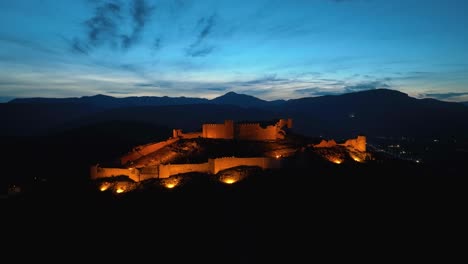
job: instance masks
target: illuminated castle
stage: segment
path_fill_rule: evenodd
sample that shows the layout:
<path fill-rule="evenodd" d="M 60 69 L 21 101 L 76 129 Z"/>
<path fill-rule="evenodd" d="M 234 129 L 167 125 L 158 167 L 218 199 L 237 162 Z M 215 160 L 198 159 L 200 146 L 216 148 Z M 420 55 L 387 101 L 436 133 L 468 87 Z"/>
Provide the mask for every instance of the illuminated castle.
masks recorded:
<path fill-rule="evenodd" d="M 222 124 L 202 124 L 202 132 L 183 133 L 181 129 L 173 129 L 173 136 L 165 141 L 155 142 L 135 147 L 128 153 L 120 157 L 121 166 L 117 168 L 103 168 L 98 165 L 91 166 L 90 171 L 91 179 L 111 178 L 118 176 L 126 176 L 135 183 L 150 179 L 158 179 L 167 183 L 168 188 L 173 188 L 183 174 L 196 172 L 210 174 L 217 174 L 224 170 L 241 166 L 247 166 L 258 167 L 262 169 L 274 169 L 282 167 L 281 158 L 286 157 L 297 150 L 293 148 L 291 153 L 286 150 L 276 150 L 270 153 L 266 152 L 260 157 L 223 157 L 209 158 L 203 163 L 170 164 L 174 157 L 173 153 L 166 148 L 184 139 L 202 138 L 211 139 L 234 140 L 275 141 L 284 139 L 292 125 L 292 119 L 279 119 L 275 124 L 263 125 L 259 123 L 235 123 L 231 120 L 227 120 Z M 333 140 L 323 140 L 317 144 L 311 144 L 307 147 L 312 147 L 319 151 L 323 157 L 333 163 L 341 164 L 348 155 L 356 162 L 363 162 L 370 157 L 366 152 L 366 136 L 359 136 L 354 139 L 350 139 L 339 145 Z M 114 186 L 115 192 L 122 192 L 130 188 L 118 183 L 123 186 Z M 332 149 L 336 147 L 344 148 L 346 152 L 337 152 Z M 233 183 L 239 179 L 226 178 L 226 182 Z M 108 185 L 101 187 L 107 189 Z"/>
<path fill-rule="evenodd" d="M 263 127 L 258 123 L 234 123 L 233 120 L 225 120 L 223 124 L 202 124 L 202 132 L 188 133 L 183 133 L 181 129 L 173 129 L 173 138 L 196 138 L 198 137 L 216 139 L 228 139 L 251 140 L 271 140 L 284 139 L 286 134 L 285 128 L 289 129 L 292 128 L 292 119 L 279 119 L 276 124 Z"/>
<path fill-rule="evenodd" d="M 231 120 L 225 120 L 224 124 L 202 124 L 202 132 L 183 133 L 181 129 L 174 129 L 172 137 L 164 141 L 138 146 L 128 153 L 120 158 L 122 168 L 103 168 L 96 165 L 91 167 L 91 179 L 105 178 L 124 175 L 137 182 L 153 178 L 168 178 L 174 175 L 192 172 L 198 172 L 211 174 L 215 174 L 222 170 L 240 166 L 255 166 L 265 169 L 277 168 L 281 167 L 280 160 L 276 157 L 251 157 L 247 158 L 231 157 L 223 157 L 211 159 L 204 163 L 194 164 L 168 164 L 162 160 L 158 160 L 157 165 L 148 166 L 144 165 L 135 165 L 134 162 L 150 154 L 160 150 L 175 143 L 181 139 L 203 138 L 214 139 L 226 139 L 230 140 L 234 139 L 245 140 L 271 141 L 284 139 L 288 129 L 292 128 L 292 119 L 279 119 L 275 124 L 262 127 L 260 123 L 244 123 L 236 124 Z"/>

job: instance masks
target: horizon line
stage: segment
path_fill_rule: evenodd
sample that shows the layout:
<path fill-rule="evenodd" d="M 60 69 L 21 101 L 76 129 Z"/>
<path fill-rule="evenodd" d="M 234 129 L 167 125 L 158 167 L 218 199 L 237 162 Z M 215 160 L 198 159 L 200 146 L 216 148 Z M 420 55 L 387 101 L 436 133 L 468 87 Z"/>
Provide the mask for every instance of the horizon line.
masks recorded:
<path fill-rule="evenodd" d="M 104 96 L 118 99 L 133 98 L 139 98 L 150 97 L 161 98 L 165 97 L 170 98 L 181 98 L 204 99 L 210 101 L 228 94 L 231 93 L 253 97 L 263 101 L 269 102 L 280 101 L 285 101 L 301 99 L 306 98 L 314 98 L 328 96 L 338 96 L 348 94 L 358 93 L 379 90 L 383 90 L 394 91 L 402 93 L 410 97 L 417 99 L 432 99 L 444 102 L 457 103 L 467 103 L 467 101 L 449 101 L 438 98 L 432 97 L 414 97 L 409 94 L 396 89 L 384 88 L 375 88 L 371 89 L 343 92 L 330 92 L 329 94 L 313 95 L 294 98 L 269 100 L 250 94 L 232 91 L 228 91 L 224 93 L 214 97 L 210 98 L 202 97 L 180 96 L 158 95 L 140 95 L 118 96 L 103 93 L 99 93 L 91 95 L 72 96 L 66 97 L 48 97 L 36 96 L 28 97 L 0 96 L 0 103 L 8 103 L 14 100 L 19 99 L 77 99 L 89 97 Z"/>

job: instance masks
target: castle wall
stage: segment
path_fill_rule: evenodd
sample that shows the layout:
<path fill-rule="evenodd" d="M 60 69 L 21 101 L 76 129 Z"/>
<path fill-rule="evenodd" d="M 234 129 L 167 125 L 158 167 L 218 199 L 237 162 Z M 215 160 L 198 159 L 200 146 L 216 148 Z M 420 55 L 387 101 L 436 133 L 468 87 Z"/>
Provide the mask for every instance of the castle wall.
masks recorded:
<path fill-rule="evenodd" d="M 281 128 L 285 126 L 290 129 L 291 127 L 292 129 L 292 119 L 290 118 L 288 119 L 280 119 L 277 123 L 276 125 L 280 128 Z"/>
<path fill-rule="evenodd" d="M 184 132 L 180 129 L 173 129 L 173 138 L 177 138 L 190 139 L 202 137 L 203 133 L 201 132 L 196 132 L 182 133 Z"/>
<path fill-rule="evenodd" d="M 183 133 L 179 136 L 184 139 L 189 139 L 198 138 L 202 137 L 202 132 L 191 132 L 189 133 Z"/>
<path fill-rule="evenodd" d="M 224 124 L 203 124 L 201 136 L 204 138 L 234 139 L 235 138 L 242 140 L 269 140 L 284 139 L 284 135 L 280 132 L 283 127 L 292 128 L 292 119 L 281 119 L 274 125 L 268 126 L 265 128 L 261 127 L 259 123 L 249 124 L 236 124 L 231 120 L 225 120 Z M 181 130 L 174 130 L 173 135 L 178 136 L 184 135 Z"/>
<path fill-rule="evenodd" d="M 319 144 L 313 145 L 314 147 L 319 148 L 325 148 L 334 147 L 338 145 L 353 149 L 362 152 L 366 152 L 366 137 L 364 136 L 358 136 L 358 137 L 354 139 L 350 139 L 346 140 L 343 144 L 337 144 L 333 139 L 328 141 L 326 140 L 322 140 Z"/>
<path fill-rule="evenodd" d="M 176 138 L 183 134 L 182 129 L 173 129 L 173 134 L 172 138 Z"/>
<path fill-rule="evenodd" d="M 209 138 L 228 139 L 233 139 L 234 137 L 234 125 L 232 120 L 225 120 L 225 124 L 203 124 L 202 127 L 202 136 L 205 138 Z"/>
<path fill-rule="evenodd" d="M 120 162 L 121 160 L 121 164 L 125 164 L 128 162 L 133 161 L 141 157 L 170 145 L 179 140 L 179 138 L 172 138 L 165 141 L 138 146 L 133 149 L 133 151 L 121 157 Z"/>
<path fill-rule="evenodd" d="M 141 181 L 154 178 L 158 178 L 159 176 L 159 167 L 157 166 L 147 166 L 139 169 L 140 175 L 140 181 Z"/>
<path fill-rule="evenodd" d="M 210 173 L 209 167 L 209 163 L 207 162 L 208 163 L 194 164 L 177 164 L 159 165 L 159 178 L 167 178 L 173 175 L 184 173 L 194 172 L 209 173 Z"/>
<path fill-rule="evenodd" d="M 262 128 L 258 123 L 256 124 L 238 124 L 236 127 L 236 138 L 243 140 L 273 140 L 277 139 L 277 135 L 278 135 L 276 126 L 267 126 L 266 128 Z"/>
<path fill-rule="evenodd" d="M 229 157 L 227 158 L 222 158 L 212 159 L 213 167 L 211 173 L 215 174 L 222 170 L 234 167 L 241 166 L 257 166 L 263 169 L 274 168 L 280 168 L 281 166 L 280 160 L 272 158 L 265 157 L 247 158 L 239 158 Z"/>
<path fill-rule="evenodd" d="M 365 152 L 366 152 L 366 137 L 364 136 L 359 136 L 355 139 L 351 139 L 347 140 L 344 144 L 342 144 L 343 146 L 353 148 L 358 151 Z"/>
<path fill-rule="evenodd" d="M 225 120 L 225 131 L 226 139 L 233 139 L 235 137 L 234 132 L 234 124 L 233 120 Z"/>
<path fill-rule="evenodd" d="M 136 182 L 140 181 L 139 172 L 139 170 L 135 169 L 131 169 L 109 168 L 102 168 L 96 165 L 91 167 L 91 179 L 95 179 L 111 177 L 122 176 L 127 176 L 131 179 Z"/>
<path fill-rule="evenodd" d="M 276 168 L 281 168 L 281 161 L 274 158 L 265 157 L 243 158 L 228 157 L 226 158 L 209 159 L 208 162 L 199 164 L 170 164 L 146 167 L 139 169 L 134 168 L 130 169 L 112 168 L 101 168 L 97 166 L 91 166 L 91 179 L 105 178 L 109 177 L 122 176 L 122 175 L 127 176 L 134 181 L 137 182 L 153 178 L 167 178 L 173 175 L 192 172 L 208 173 L 215 174 L 222 170 L 240 166 L 257 166 L 263 169 Z"/>
<path fill-rule="evenodd" d="M 139 151 L 134 150 L 121 157 L 120 160 L 121 164 L 126 164 L 128 162 L 136 160 L 139 158 L 141 158 L 143 155 L 138 152 Z"/>
<path fill-rule="evenodd" d="M 328 141 L 323 139 L 322 139 L 320 143 L 315 145 L 312 145 L 316 148 L 327 148 L 334 147 L 338 144 L 333 139 Z"/>

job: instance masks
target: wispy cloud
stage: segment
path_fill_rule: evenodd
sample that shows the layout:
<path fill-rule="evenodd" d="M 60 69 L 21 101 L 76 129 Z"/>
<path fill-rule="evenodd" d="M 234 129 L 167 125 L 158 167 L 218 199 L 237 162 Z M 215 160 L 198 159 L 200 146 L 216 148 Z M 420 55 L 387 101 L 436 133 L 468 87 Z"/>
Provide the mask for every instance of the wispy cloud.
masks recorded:
<path fill-rule="evenodd" d="M 216 91 L 221 92 L 226 91 L 230 88 L 226 87 L 209 87 L 211 88 L 207 88 L 207 90 L 212 91 Z"/>
<path fill-rule="evenodd" d="M 400 72 L 396 73 L 396 76 L 392 77 L 392 79 L 401 80 L 422 80 L 432 78 L 438 74 L 433 72 L 413 71 L 409 71 L 411 72 L 403 72 L 405 73 Z"/>
<path fill-rule="evenodd" d="M 368 82 L 360 83 L 344 87 L 344 92 L 348 93 L 350 92 L 354 92 L 368 90 L 383 88 L 390 88 L 391 86 L 385 83 L 378 81 L 374 81 L 372 82 Z"/>
<path fill-rule="evenodd" d="M 135 86 L 140 87 L 153 87 L 158 86 L 157 84 L 153 83 L 138 83 L 134 84 Z"/>
<path fill-rule="evenodd" d="M 88 44 L 76 38 L 75 38 L 71 40 L 66 40 L 69 44 L 72 51 L 72 52 L 84 54 L 88 54 L 90 48 Z"/>
<path fill-rule="evenodd" d="M 468 92 L 449 92 L 445 93 L 429 93 L 421 94 L 425 97 L 433 98 L 441 100 L 447 100 L 454 99 L 468 95 Z"/>
<path fill-rule="evenodd" d="M 125 95 L 129 95 L 135 92 L 129 91 L 106 91 L 106 93 L 110 94 Z"/>
<path fill-rule="evenodd" d="M 103 46 L 125 50 L 129 49 L 140 41 L 142 32 L 154 11 L 155 7 L 151 6 L 144 0 L 131 0 L 129 4 L 125 5 L 119 2 L 115 1 L 91 2 L 95 5 L 92 17 L 83 22 L 87 36 L 73 38 L 70 44 L 72 50 L 79 53 L 88 54 L 93 48 L 97 48 Z"/>
<path fill-rule="evenodd" d="M 212 14 L 211 16 L 199 19 L 196 27 L 199 31 L 197 36 L 194 42 L 189 45 L 186 50 L 186 55 L 193 57 L 200 57 L 205 56 L 209 54 L 214 50 L 214 46 L 205 43 L 205 39 L 210 35 L 213 29 L 216 24 L 216 15 Z"/>
<path fill-rule="evenodd" d="M 364 0 L 327 0 L 329 1 L 338 3 L 347 2 L 351 2 L 362 1 Z M 370 0 L 366 0 L 368 1 Z"/>
<path fill-rule="evenodd" d="M 289 80 L 288 79 L 278 78 L 276 74 L 270 74 L 272 75 L 267 75 L 261 78 L 251 80 L 247 81 L 239 82 L 239 85 L 244 86 L 253 86 L 261 84 L 271 84 L 284 82 Z"/>
<path fill-rule="evenodd" d="M 152 45 L 152 49 L 155 50 L 159 50 L 162 46 L 162 40 L 159 36 L 158 38 L 155 38 Z"/>
<path fill-rule="evenodd" d="M 293 90 L 295 94 L 300 95 L 300 97 L 306 96 L 310 96 L 314 97 L 317 96 L 332 95 L 341 94 L 341 92 L 328 89 L 326 89 L 318 87 L 314 87 L 310 88 L 305 88 Z"/>
<path fill-rule="evenodd" d="M 0 42 L 4 42 L 5 43 L 20 46 L 29 49 L 42 52 L 44 53 L 53 54 L 57 53 L 57 52 L 50 48 L 37 42 L 26 39 L 18 38 L 19 37 L 5 36 L 0 36 Z"/>
<path fill-rule="evenodd" d="M 122 18 L 120 14 L 121 12 L 121 7 L 116 3 L 105 3 L 96 7 L 94 11 L 94 16 L 83 23 L 87 29 L 87 40 L 91 45 L 96 46 L 100 45 L 106 42 L 114 42 L 111 44 L 115 45 L 118 37 L 118 26 L 119 22 Z"/>
<path fill-rule="evenodd" d="M 208 55 L 213 51 L 214 47 L 215 46 L 204 46 L 202 47 L 192 47 L 187 50 L 187 55 L 191 56 L 192 57 L 203 57 Z"/>
<path fill-rule="evenodd" d="M 122 37 L 123 41 L 122 46 L 126 49 L 130 48 L 133 44 L 139 40 L 141 32 L 145 26 L 146 23 L 149 19 L 155 8 L 149 5 L 143 0 L 133 0 L 130 12 L 131 14 L 133 26 L 132 30 L 129 35 L 123 35 Z"/>

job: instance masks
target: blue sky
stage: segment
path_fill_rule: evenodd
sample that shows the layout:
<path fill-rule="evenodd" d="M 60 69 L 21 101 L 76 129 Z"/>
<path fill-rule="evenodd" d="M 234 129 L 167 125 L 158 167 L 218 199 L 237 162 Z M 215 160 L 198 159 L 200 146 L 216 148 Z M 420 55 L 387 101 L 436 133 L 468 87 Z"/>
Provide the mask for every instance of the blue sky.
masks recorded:
<path fill-rule="evenodd" d="M 248 94 L 267 100 L 316 96 L 379 88 L 396 89 L 418 98 L 431 97 L 449 101 L 468 101 L 468 2 L 461 0 L 303 0 L 247 0 L 227 1 L 215 0 L 16 0 L 0 2 L 0 102 L 16 97 L 72 97 L 105 94 L 117 97 L 134 96 L 182 96 L 212 98 L 230 91 Z"/>

